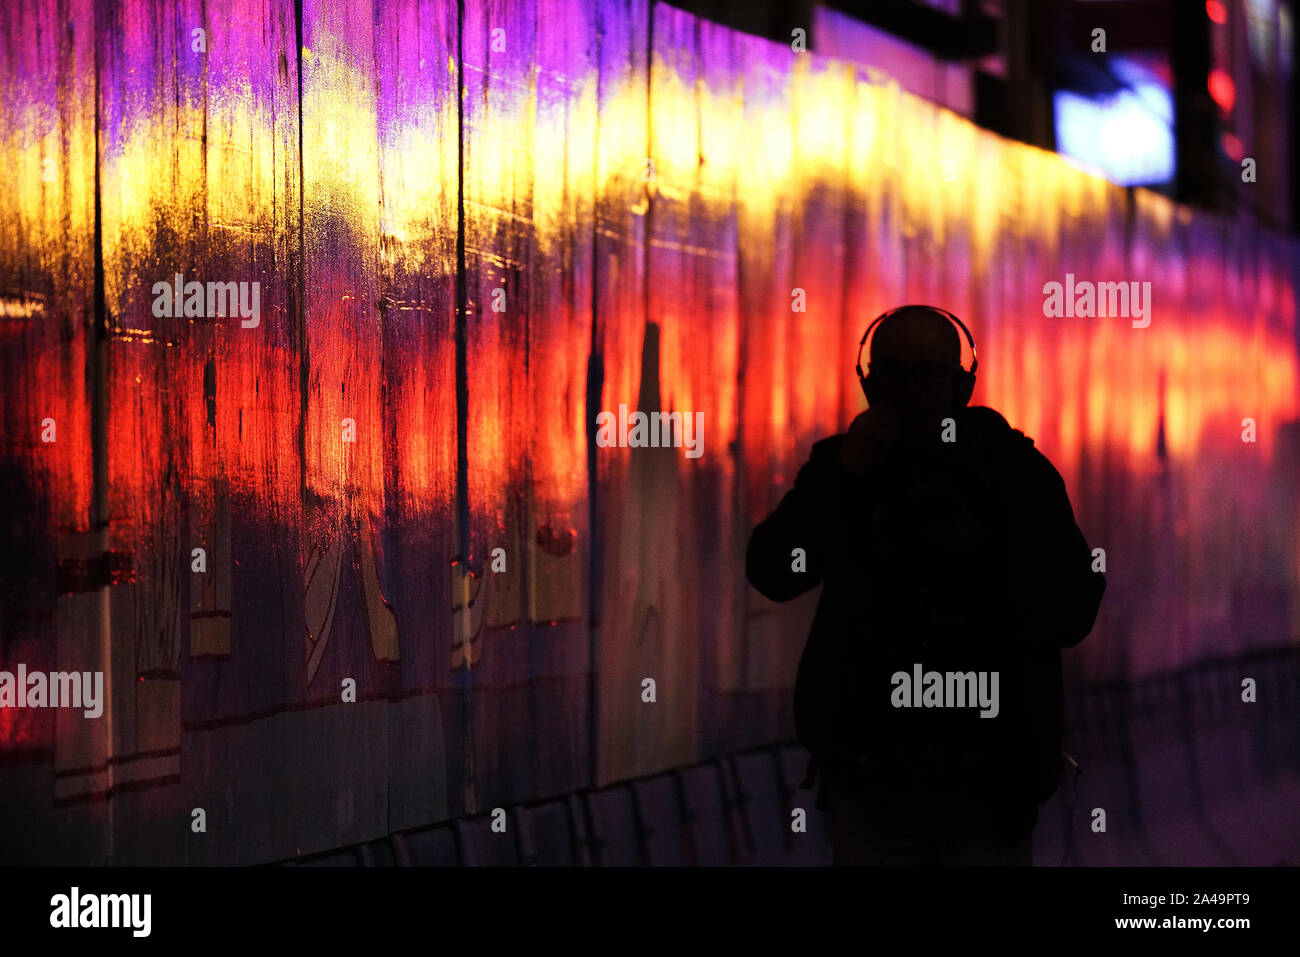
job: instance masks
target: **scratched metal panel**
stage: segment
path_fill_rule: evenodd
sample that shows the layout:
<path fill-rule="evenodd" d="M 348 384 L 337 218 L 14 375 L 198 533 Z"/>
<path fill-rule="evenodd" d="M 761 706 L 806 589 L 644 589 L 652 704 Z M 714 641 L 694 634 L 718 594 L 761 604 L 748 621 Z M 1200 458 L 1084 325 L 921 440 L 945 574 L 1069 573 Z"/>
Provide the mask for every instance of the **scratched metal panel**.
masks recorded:
<path fill-rule="evenodd" d="M 291 688 L 303 680 L 308 700 L 320 702 L 337 698 L 343 678 L 354 678 L 362 695 L 383 686 L 383 664 L 401 659 L 396 620 L 382 601 L 372 607 L 365 593 L 378 585 L 366 554 L 373 560 L 374 522 L 387 508 L 382 468 L 385 433 L 381 392 L 383 359 L 381 326 L 378 321 L 380 223 L 374 213 L 380 202 L 377 93 L 374 80 L 375 40 L 370 3 L 315 3 L 304 5 L 302 29 L 304 360 L 307 365 L 302 559 L 305 570 L 306 641 L 302 650 L 303 679 L 291 672 Z M 285 663 L 296 672 L 294 655 Z"/>
<path fill-rule="evenodd" d="M 455 298 L 458 171 L 457 72 L 450 67 L 457 34 L 456 5 L 448 0 L 385 3 L 376 9 L 376 60 L 380 201 L 379 303 L 383 355 L 381 388 L 385 413 L 384 478 L 386 513 L 376 517 L 375 560 L 380 590 L 394 609 L 400 631 L 400 673 L 390 678 L 389 724 L 388 828 L 397 829 L 442 819 L 461 809 L 453 786 L 464 774 L 458 719 L 453 707 L 456 683 L 449 652 L 452 627 L 451 558 L 457 551 L 456 469 L 457 425 L 455 350 Z"/>
<path fill-rule="evenodd" d="M 13 673 L 21 662 L 31 670 L 104 669 L 109 656 L 107 598 L 104 475 L 94 469 L 104 458 L 93 450 L 104 425 L 95 410 L 95 396 L 103 390 L 103 346 L 94 329 L 94 172 L 95 138 L 93 5 L 45 2 L 10 7 L 0 19 L 0 162 L 6 187 L 0 191 L 0 398 L 0 536 L 7 543 L 0 558 L 0 668 Z M 0 708 L 0 804 L 24 826 L 0 828 L 0 860 L 79 862 L 103 858 L 112 842 L 106 805 L 102 800 L 73 815 L 55 806 L 50 770 L 104 765 L 111 748 L 108 724 L 70 711 Z"/>
<path fill-rule="evenodd" d="M 798 316 L 791 308 L 789 281 L 794 197 L 787 193 L 755 189 L 741 191 L 739 211 L 739 257 L 741 328 L 741 366 L 740 433 L 745 470 L 745 499 L 751 524 L 760 521 L 779 501 L 785 479 L 780 465 L 794 465 L 794 451 L 783 448 L 787 399 L 785 330 Z M 751 176 L 758 183 L 777 181 L 789 175 L 794 130 L 790 115 L 790 73 L 795 53 L 784 54 L 785 47 L 751 41 L 741 46 L 743 122 L 737 151 L 752 158 Z M 739 673 L 727 680 L 739 683 Z"/>
<path fill-rule="evenodd" d="M 301 521 L 300 475 L 296 465 L 301 417 L 299 310 L 299 176 L 296 36 L 292 3 L 235 4 L 188 22 L 206 30 L 206 53 L 195 52 L 191 30 L 186 30 L 185 56 L 202 64 L 195 126 L 185 134 L 203 138 L 195 244 L 184 276 L 190 280 L 258 283 L 256 316 L 209 316 L 187 323 L 185 347 L 197 363 L 186 386 L 189 527 L 193 545 L 207 548 L 208 574 L 191 576 L 189 641 L 184 716 L 187 729 L 196 730 L 278 706 L 286 699 L 283 635 L 302 609 L 289 571 L 298 561 L 291 533 Z M 164 280 L 174 254 L 167 250 L 158 265 Z"/>
<path fill-rule="evenodd" d="M 680 548 L 689 549 L 690 536 L 682 513 L 687 503 L 680 486 L 682 449 L 597 448 L 597 456 L 616 460 L 621 468 L 603 490 L 609 510 L 604 532 L 609 546 L 598 637 L 601 705 L 598 784 L 692 760 L 697 752 L 697 726 L 685 727 L 696 715 L 698 649 L 690 641 L 698 592 L 680 590 Z M 665 355 L 664 330 L 671 325 L 675 349 L 684 311 L 693 305 L 680 262 L 689 239 L 686 215 L 669 211 L 670 205 L 687 205 L 695 185 L 698 132 L 694 84 L 699 68 L 693 19 L 680 11 L 656 5 L 649 14 L 653 17 L 647 123 L 649 132 L 644 154 L 637 163 L 646 186 L 643 312 L 627 314 L 619 350 L 605 353 L 606 382 L 601 407 L 616 419 L 615 427 L 626 436 L 617 419 L 636 410 L 694 412 L 697 408 L 684 385 L 680 353 Z M 667 288 L 653 291 L 657 243 L 661 245 L 658 275 Z M 655 702 L 643 701 L 645 679 L 655 681 Z M 673 316 L 659 314 L 664 305 L 673 309 Z"/>
<path fill-rule="evenodd" d="M 656 270 L 665 265 L 686 272 L 682 298 L 667 301 L 652 296 L 652 315 L 661 319 L 662 358 L 671 360 L 674 346 L 680 355 L 681 385 L 673 373 L 662 376 L 666 410 L 700 411 L 702 434 L 696 435 L 698 458 L 683 457 L 684 449 L 672 449 L 686 497 L 678 569 L 689 570 L 688 556 L 694 556 L 700 567 L 695 574 L 679 575 L 679 588 L 699 595 L 682 650 L 695 653 L 696 708 L 679 718 L 694 725 L 683 737 L 694 740 L 695 757 L 785 737 L 788 724 L 779 713 L 780 690 L 788 681 L 765 661 L 756 669 L 749 689 L 760 694 L 726 695 L 721 677 L 734 658 L 743 628 L 746 596 L 751 589 L 744 577 L 744 552 L 748 534 L 741 507 L 740 396 L 741 389 L 740 196 L 757 184 L 749 156 L 737 150 L 744 132 L 743 79 L 740 70 L 747 43 L 742 35 L 701 19 L 697 39 L 701 83 L 698 88 L 699 143 L 692 197 L 686 204 L 673 204 L 673 213 L 689 215 L 689 223 L 678 221 L 673 227 L 689 239 L 689 257 L 665 264 L 652 245 L 651 291 L 667 291 Z M 655 124 L 656 135 L 674 136 L 671 127 Z M 680 388 L 690 399 L 676 399 Z M 671 224 L 668 214 L 659 223 Z"/>
<path fill-rule="evenodd" d="M 537 134 L 534 68 L 538 11 L 535 3 L 502 2 L 466 4 L 461 39 L 464 61 L 465 343 L 466 347 L 469 564 L 482 622 L 481 630 L 452 653 L 459 668 L 466 668 L 471 716 L 467 736 L 467 801 L 484 800 L 489 807 L 534 794 L 535 769 L 530 759 L 529 632 L 524 625 L 528 475 L 533 439 L 529 383 L 529 333 L 532 316 L 532 260 L 536 242 L 533 218 L 534 144 Z M 492 571 L 493 551 L 500 548 L 506 571 Z"/>
<path fill-rule="evenodd" d="M 1043 285 L 1049 281 L 1063 281 L 1067 272 L 1089 279 L 1129 276 L 1126 191 L 1056 163 L 1044 163 L 1037 151 L 1011 149 L 990 134 L 981 134 L 981 154 L 986 170 L 1002 169 L 1000 181 L 991 174 L 972 185 L 997 182 L 997 190 L 980 190 L 981 201 L 991 193 L 990 205 L 979 207 L 987 219 L 999 225 L 996 250 L 981 271 L 990 278 L 972 327 L 980 348 L 980 381 L 973 402 L 998 408 L 1013 426 L 1028 434 L 1063 476 L 1078 520 L 1089 543 L 1120 556 L 1124 566 L 1134 562 L 1136 554 L 1124 539 L 1145 520 L 1139 516 L 1127 517 L 1132 475 L 1116 454 L 1117 433 L 1127 431 L 1121 415 L 1097 415 L 1104 406 L 1118 410 L 1127 396 L 1143 397 L 1151 387 L 1122 373 L 1139 340 L 1134 340 L 1127 322 L 1055 320 L 1043 316 Z M 1083 676 L 1099 653 L 1115 660 L 1115 649 L 1106 648 L 1111 621 L 1125 634 L 1129 628 L 1117 615 L 1125 591 L 1141 574 L 1108 575 L 1107 591 L 1093 636 L 1064 658 L 1066 667 Z"/>
<path fill-rule="evenodd" d="M 1293 290 L 1287 289 L 1285 261 L 1273 260 L 1263 239 L 1251 225 L 1230 223 L 1180 209 L 1158 197 L 1142 197 L 1138 201 L 1130 273 L 1152 281 L 1153 318 L 1149 328 L 1130 329 L 1119 319 L 1121 334 L 1133 344 L 1122 354 L 1132 397 L 1129 402 L 1131 439 L 1144 439 L 1155 468 L 1139 470 L 1130 456 L 1128 471 L 1139 474 L 1140 504 L 1127 533 L 1140 535 L 1142 567 L 1134 572 L 1146 586 L 1146 601 L 1129 593 L 1129 674 L 1142 675 L 1168 668 L 1171 663 L 1275 646 L 1290 629 L 1297 571 L 1293 561 L 1293 505 L 1287 505 L 1287 462 L 1296 460 L 1296 406 L 1286 398 L 1298 394 L 1294 357 L 1283 344 L 1294 340 L 1296 310 Z M 1258 435 L 1243 443 L 1247 417 Z"/>
<path fill-rule="evenodd" d="M 784 358 L 782 393 L 786 407 L 771 440 L 788 458 L 781 463 L 785 492 L 808 457 L 813 442 L 836 432 L 846 422 L 854 381 L 849 371 L 858 322 L 848 315 L 845 298 L 850 261 L 849 252 L 858 239 L 850 232 L 854 203 L 849 176 L 853 127 L 848 110 L 854 103 L 854 72 L 843 65 L 801 54 L 791 58 L 786 89 L 790 127 L 789 166 L 792 176 L 789 228 L 790 251 L 780 301 Z M 782 607 L 765 627 L 749 628 L 745 680 L 750 688 L 789 688 L 806 638 L 813 596 Z M 771 697 L 768 703 L 767 727 L 771 737 L 788 737 L 793 731 L 790 697 Z"/>
<path fill-rule="evenodd" d="M 293 653 L 294 633 L 289 633 L 286 663 L 291 688 L 304 686 L 307 702 L 336 707 L 344 680 L 354 680 L 359 700 L 389 691 L 400 663 L 402 644 L 395 610 L 381 593 L 375 543 L 390 501 L 382 476 L 386 434 L 383 396 L 383 336 L 380 318 L 380 223 L 374 213 L 380 204 L 379 107 L 375 80 L 376 38 L 370 3 L 304 3 L 302 13 L 304 360 L 306 365 L 304 493 L 301 547 L 307 637 L 300 654 Z M 367 709 L 354 715 L 368 744 L 360 753 L 325 734 L 304 742 L 297 764 L 318 769 L 294 843 L 301 848 L 327 820 L 338 844 L 363 840 L 383 826 L 385 796 L 372 775 L 387 759 L 387 729 L 382 715 Z"/>
<path fill-rule="evenodd" d="M 1035 438 L 1063 474 L 1089 541 L 1108 549 L 1111 588 L 1094 636 L 1067 658 L 1077 676 L 1123 678 L 1285 640 L 1298 617 L 1296 243 L 1097 181 L 1051 155 L 983 133 L 873 74 L 724 30 L 660 5 L 552 0 L 516 5 L 448 2 L 303 3 L 300 48 L 294 4 L 281 0 L 205 5 L 117 0 L 99 5 L 42 2 L 5 9 L 0 157 L 18 187 L 0 194 L 0 417 L 5 539 L 30 543 L 0 564 L 0 663 L 106 669 L 113 702 L 100 723 L 65 714 L 0 712 L 0 782 L 6 806 L 32 809 L 20 857 L 226 863 L 305 853 L 463 812 L 585 784 L 584 761 L 598 784 L 783 734 L 808 603 L 768 607 L 739 580 L 744 537 L 789 486 L 812 441 L 845 427 L 862 404 L 849 364 L 863 324 L 904 300 L 933 300 L 968 318 L 982 350 L 977 396 Z M 1153 321 L 1045 317 L 1043 284 L 1071 273 L 1088 280 L 1151 280 Z M 596 447 L 595 414 L 637 409 L 704 413 L 703 452 Z M 260 318 L 155 315 L 153 283 L 184 279 L 260 283 Z M 94 340 L 94 111 L 98 110 L 105 336 Z M 466 410 L 457 408 L 456 281 L 462 282 Z M 458 276 L 458 171 L 464 163 L 464 274 Z M 190 806 L 208 810 L 210 835 L 188 834 Z M 462 416 L 467 498 L 456 495 Z M 658 703 L 641 702 L 642 677 L 657 678 Z M 357 705 L 339 702 L 342 679 L 357 680 Z M 190 571 L 192 547 L 206 548 L 207 571 Z M 1243 417 L 1257 421 L 1258 442 L 1241 442 Z M 44 417 L 56 420 L 57 442 L 39 441 Z M 505 548 L 507 571 L 491 572 L 493 547 Z"/>
<path fill-rule="evenodd" d="M 595 354 L 587 416 L 589 467 L 593 475 L 594 559 L 592 588 L 595 600 L 593 665 L 597 700 L 592 742 L 596 785 L 626 777 L 636 765 L 640 739 L 624 730 L 640 704 L 640 673 L 630 652 L 636 645 L 625 591 L 635 591 L 639 541 L 629 450 L 596 446 L 596 414 L 603 410 L 617 415 L 619 403 L 632 404 L 637 393 L 645 335 L 646 280 L 644 247 L 650 189 L 646 161 L 649 157 L 647 104 L 649 4 L 634 0 L 600 5 L 595 254 Z"/>
<path fill-rule="evenodd" d="M 120 755 L 178 748 L 180 662 L 191 581 L 187 501 L 194 466 L 206 475 L 205 462 L 194 462 L 188 445 L 192 428 L 206 420 L 205 364 L 214 357 L 217 320 L 208 318 L 202 294 L 192 301 L 190 283 L 253 277 L 227 275 L 220 258 L 225 222 L 192 212 L 208 207 L 210 186 L 204 147 L 205 52 L 193 50 L 189 33 L 204 22 L 195 8 L 128 3 L 107 6 L 101 41 L 101 179 L 105 298 L 113 361 L 109 390 L 109 468 L 112 538 L 130 556 L 136 581 L 113 592 L 115 645 L 124 670 L 118 676 L 123 694 L 155 698 L 141 710 L 142 727 L 135 727 L 136 708 L 118 707 L 114 730 Z M 213 549 L 212 569 L 220 567 L 217 543 L 200 534 L 193 546 Z M 180 296 L 168 293 L 182 275 Z"/>
<path fill-rule="evenodd" d="M 131 557 L 134 581 L 113 591 L 115 762 L 102 783 L 116 792 L 117 853 L 122 861 L 164 859 L 177 853 L 191 806 L 217 811 L 209 796 L 217 782 L 201 750 L 192 752 L 183 794 L 167 785 L 178 780 L 182 739 L 180 693 L 187 630 L 191 655 L 231 655 L 231 510 L 227 464 L 235 376 L 227 357 L 229 327 L 250 338 L 237 319 L 158 313 L 154 282 L 170 285 L 178 272 L 188 281 L 260 281 L 267 302 L 275 284 L 251 271 L 245 245 L 250 241 L 269 263 L 274 241 L 257 234 L 266 193 L 228 173 L 251 165 L 248 144 L 221 127 L 231 119 L 220 98 L 231 56 L 230 42 L 207 44 L 193 29 L 228 37 L 247 25 L 238 16 L 205 22 L 196 8 L 128 4 L 105 8 L 101 73 L 104 276 L 113 370 L 108 398 L 111 535 Z M 274 654 L 251 661 L 266 644 L 253 642 L 253 653 L 240 656 L 247 675 L 203 690 L 203 676 L 193 675 L 188 702 L 237 704 L 240 689 L 261 687 L 266 704 L 282 701 L 282 686 L 256 679 L 279 672 Z M 272 350 L 244 340 L 245 353 L 273 378 L 282 362 Z M 247 597 L 265 626 L 267 606 L 280 607 L 281 594 Z M 207 571 L 191 571 L 191 547 L 206 550 Z M 258 71 L 274 77 L 273 60 Z M 205 129 L 205 96 L 213 98 Z M 194 848 L 202 860 L 211 844 Z M 159 819 L 170 824 L 154 835 Z"/>
<path fill-rule="evenodd" d="M 299 306 L 300 260 L 297 43 L 292 3 L 246 3 L 184 18 L 182 57 L 197 64 L 196 116 L 185 135 L 201 139 L 196 235 L 188 257 L 168 270 L 204 282 L 257 283 L 257 315 L 211 315 L 189 323 L 183 347 L 194 361 L 185 390 L 190 545 L 207 549 L 207 573 L 190 575 L 188 653 L 182 666 L 185 743 L 181 825 L 188 836 L 190 808 L 204 808 L 210 832 L 223 833 L 240 821 L 240 843 L 187 836 L 185 860 L 223 864 L 265 858 L 288 845 L 294 780 L 304 780 L 286 757 L 289 748 L 263 723 L 295 699 L 285 661 L 289 636 L 299 632 L 302 606 L 296 538 L 302 515 L 299 440 L 301 417 Z M 195 51 L 193 27 L 206 30 L 205 53 Z"/>
<path fill-rule="evenodd" d="M 453 511 L 451 296 L 451 199 L 456 185 L 446 139 L 452 129 L 451 13 L 442 3 L 405 7 L 306 5 L 303 12 L 304 356 L 306 409 L 302 551 L 306 643 L 288 654 L 291 681 L 303 680 L 308 701 L 330 708 L 312 726 L 334 722 L 344 680 L 355 680 L 357 698 L 402 703 L 359 709 L 342 742 L 323 732 L 293 760 L 311 779 L 299 798 L 308 811 L 295 825 L 296 847 L 321 840 L 322 819 L 334 844 L 373 838 L 395 825 L 446 812 L 447 738 L 432 691 L 446 674 L 437 659 L 438 637 L 451 609 L 425 596 L 446 594 Z M 390 793 L 389 768 L 418 762 L 427 781 L 398 776 L 397 794 Z M 396 397 L 410 399 L 399 412 Z"/>
<path fill-rule="evenodd" d="M 799 171 L 794 216 L 793 257 L 790 276 L 791 289 L 804 290 L 807 312 L 796 313 L 787 333 L 791 375 L 788 426 L 784 441 L 795 445 L 803 462 L 813 442 L 827 435 L 825 428 L 843 417 L 846 369 L 852 358 L 844 340 L 848 335 L 842 305 L 846 235 L 845 229 L 847 197 L 845 189 L 848 125 L 839 107 L 852 102 L 854 74 L 842 65 L 802 56 L 796 58 L 791 78 L 790 108 L 794 125 L 793 168 Z"/>
<path fill-rule="evenodd" d="M 176 685 L 182 640 L 182 592 L 187 584 L 183 497 L 190 465 L 175 442 L 187 433 L 189 407 L 201 404 L 191 390 L 202 378 L 190 327 L 203 322 L 177 313 L 175 296 L 159 294 L 167 316 L 156 315 L 154 282 L 170 285 L 175 272 L 204 279 L 204 236 L 190 210 L 204 205 L 207 184 L 202 174 L 202 55 L 180 54 L 191 13 L 179 4 L 166 7 L 126 2 L 106 7 L 108 26 L 101 34 L 101 196 L 105 294 L 112 358 L 109 382 L 108 445 L 112 545 L 129 554 L 135 581 L 113 591 L 115 657 L 125 664 L 119 690 L 130 696 L 135 675 Z M 138 737 L 134 709 L 118 707 L 114 725 L 115 751 L 122 756 L 149 749 Z M 170 729 L 156 728 L 154 746 L 171 749 L 179 745 L 179 721 Z"/>
<path fill-rule="evenodd" d="M 233 755 L 216 728 L 286 704 L 283 638 L 301 601 L 293 593 L 297 555 L 282 547 L 298 524 L 299 476 L 276 468 L 283 449 L 295 447 L 299 420 L 298 338 L 291 321 L 298 233 L 296 56 L 292 5 L 249 4 L 220 10 L 205 20 L 199 8 L 125 4 L 112 10 L 101 33 L 102 182 L 105 244 L 105 286 L 114 362 L 109 445 L 115 530 L 139 556 L 135 582 L 114 596 L 115 655 L 124 701 L 115 701 L 114 721 L 123 767 L 115 772 L 121 860 L 254 860 L 272 853 L 283 743 L 262 734 Z M 258 283 L 258 307 L 248 318 L 213 313 L 158 316 L 155 282 L 170 284 L 178 272 L 186 282 Z M 193 806 L 205 809 L 213 829 L 243 820 L 243 843 L 197 839 L 181 852 Z M 176 777 L 181 766 L 181 675 L 185 675 L 186 774 L 179 793 L 144 789 Z M 192 571 L 191 547 L 206 549 L 206 571 Z M 158 818 L 171 824 L 149 840 Z"/>
<path fill-rule="evenodd" d="M 850 253 L 862 246 L 860 215 L 847 187 L 852 127 L 837 106 L 852 103 L 853 74 L 840 65 L 822 63 L 776 44 L 753 47 L 745 62 L 746 129 L 755 140 L 743 153 L 742 182 L 792 181 L 792 189 L 745 191 L 745 234 L 741 240 L 743 297 L 746 307 L 742 385 L 745 395 L 746 533 L 773 508 L 788 489 L 815 440 L 832 433 L 849 397 L 846 346 L 856 324 L 847 300 Z M 817 592 L 790 603 L 774 604 L 751 591 L 737 682 L 748 691 L 768 691 L 757 700 L 762 720 L 750 719 L 768 739 L 791 735 L 790 697 L 787 692 L 808 631 Z"/>
<path fill-rule="evenodd" d="M 741 62 L 743 122 L 738 131 L 737 155 L 745 157 L 745 171 L 740 177 L 738 227 L 740 319 L 740 439 L 744 508 L 741 521 L 744 536 L 777 506 L 807 455 L 792 435 L 790 413 L 792 394 L 803 385 L 791 360 L 795 325 L 809 321 L 808 312 L 796 312 L 792 291 L 801 284 L 793 279 L 800 195 L 770 187 L 792 176 L 796 138 L 793 73 L 798 56 L 789 46 L 748 38 L 742 45 Z M 793 674 L 815 609 L 817 591 L 792 602 L 776 603 L 747 587 L 745 625 L 739 641 L 729 649 L 725 643 L 719 650 L 719 688 L 727 693 L 740 693 L 759 687 L 773 656 L 785 655 L 783 674 Z"/>
<path fill-rule="evenodd" d="M 205 92 L 206 178 L 203 279 L 259 283 L 257 317 L 213 318 L 189 328 L 203 367 L 191 388 L 204 402 L 190 401 L 192 536 L 208 547 L 209 575 L 192 577 L 189 654 L 184 672 L 186 818 L 189 807 L 203 806 L 217 832 L 246 821 L 249 834 L 238 844 L 189 838 L 189 859 L 216 862 L 250 861 L 289 850 L 295 790 L 311 777 L 292 765 L 293 746 L 250 718 L 270 716 L 303 698 L 286 660 L 302 660 L 294 638 L 302 634 L 303 606 L 297 535 L 303 519 L 301 462 L 302 394 L 300 164 L 297 36 L 293 5 L 282 1 L 230 5 L 208 13 Z"/>
<path fill-rule="evenodd" d="M 181 761 L 181 670 L 194 579 L 214 572 L 191 572 L 191 548 L 212 548 L 213 570 L 217 567 L 217 542 L 203 538 L 190 542 L 191 427 L 204 416 L 204 366 L 212 351 L 203 295 L 191 296 L 190 283 L 237 278 L 213 273 L 209 259 L 207 219 L 201 212 L 207 204 L 204 134 L 205 53 L 192 49 L 191 29 L 203 29 L 199 7 L 182 4 L 161 6 L 127 1 L 98 7 L 100 154 L 99 177 L 105 310 L 110 358 L 105 401 L 109 540 L 131 565 L 130 580 L 111 590 L 112 664 L 104 676 L 111 693 L 112 762 L 101 773 L 63 779 L 64 798 L 76 800 L 112 795 L 115 823 L 114 857 L 127 861 L 174 855 L 183 842 L 186 796 L 170 785 L 179 780 Z M 142 841 L 150 813 L 163 825 L 155 842 Z M 197 796 L 208 782 L 201 774 L 190 780 Z M 189 806 L 211 807 L 199 799 Z"/>
<path fill-rule="evenodd" d="M 646 318 L 642 327 L 633 319 L 617 356 L 606 350 L 603 410 L 613 413 L 680 413 L 689 430 L 676 438 L 677 447 L 596 449 L 622 466 L 609 484 L 608 541 L 600 631 L 602 713 L 601 778 L 615 778 L 692 761 L 699 756 L 715 679 L 715 646 L 698 638 L 706 628 L 734 627 L 734 584 L 718 563 L 735 557 L 731 443 L 735 436 L 738 315 L 734 166 L 728 161 L 729 131 L 739 119 L 731 38 L 680 12 L 660 6 L 654 10 L 648 150 L 641 163 L 647 187 Z M 656 703 L 642 702 L 641 685 L 649 677 L 656 683 Z"/>
<path fill-rule="evenodd" d="M 552 794 L 590 784 L 589 729 L 594 718 L 588 696 L 590 633 L 588 614 L 591 547 L 587 453 L 587 374 L 592 345 L 593 256 L 600 5 L 578 0 L 538 0 L 537 20 L 533 203 L 535 243 L 531 270 L 528 360 L 530 431 L 530 463 L 527 523 L 525 530 L 529 693 L 528 746 L 536 764 L 535 794 Z"/>

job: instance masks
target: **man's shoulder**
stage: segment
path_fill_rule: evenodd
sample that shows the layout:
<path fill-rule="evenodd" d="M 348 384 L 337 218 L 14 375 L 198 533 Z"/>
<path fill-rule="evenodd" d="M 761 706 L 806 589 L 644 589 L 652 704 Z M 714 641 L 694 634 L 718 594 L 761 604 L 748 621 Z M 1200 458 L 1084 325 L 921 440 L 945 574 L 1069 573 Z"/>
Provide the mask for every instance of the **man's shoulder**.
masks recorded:
<path fill-rule="evenodd" d="M 814 442 L 811 448 L 809 458 L 815 460 L 837 458 L 841 447 L 848 433 L 838 433 Z"/>
<path fill-rule="evenodd" d="M 961 423 L 972 429 L 979 443 L 990 446 L 994 451 L 1015 457 L 1044 458 L 1033 440 L 1022 431 L 1013 427 L 1003 415 L 991 407 L 981 406 L 970 406 L 962 408 L 959 418 Z M 840 432 L 821 439 L 812 444 L 809 455 L 810 462 L 837 461 L 840 450 L 847 436 L 847 432 Z"/>
<path fill-rule="evenodd" d="M 1017 435 L 1024 437 L 1024 433 L 1013 428 L 1005 417 L 993 408 L 985 406 L 969 406 L 962 409 L 961 415 L 966 424 L 973 426 L 983 432 L 992 434 Z"/>
<path fill-rule="evenodd" d="M 1020 430 L 1013 428 L 1003 415 L 990 407 L 974 406 L 963 409 L 963 423 L 972 428 L 979 439 L 999 447 L 1004 451 L 1025 454 L 1031 451 L 1037 452 L 1033 439 Z"/>
<path fill-rule="evenodd" d="M 987 450 L 988 460 L 994 470 L 1008 480 L 1028 483 L 1033 486 L 1055 485 L 1062 482 L 1060 474 L 1047 456 L 1035 446 L 1035 441 L 1021 430 L 1013 428 L 1004 416 L 993 409 L 981 406 L 965 408 L 965 422 L 974 429 L 978 444 Z"/>

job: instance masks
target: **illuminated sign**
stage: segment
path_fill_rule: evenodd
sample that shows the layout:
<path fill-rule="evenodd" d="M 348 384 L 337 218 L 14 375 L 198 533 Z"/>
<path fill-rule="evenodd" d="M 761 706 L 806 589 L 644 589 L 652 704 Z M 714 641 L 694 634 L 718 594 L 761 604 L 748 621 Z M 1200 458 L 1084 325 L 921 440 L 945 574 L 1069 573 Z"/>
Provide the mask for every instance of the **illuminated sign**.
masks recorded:
<path fill-rule="evenodd" d="M 1165 183 L 1173 178 L 1175 166 L 1172 99 L 1168 89 L 1151 73 L 1131 62 L 1121 61 L 1113 64 L 1113 70 L 1129 87 L 1103 97 L 1087 97 L 1068 90 L 1054 92 L 1055 125 L 1058 153 L 1114 182 L 1124 185 Z"/>

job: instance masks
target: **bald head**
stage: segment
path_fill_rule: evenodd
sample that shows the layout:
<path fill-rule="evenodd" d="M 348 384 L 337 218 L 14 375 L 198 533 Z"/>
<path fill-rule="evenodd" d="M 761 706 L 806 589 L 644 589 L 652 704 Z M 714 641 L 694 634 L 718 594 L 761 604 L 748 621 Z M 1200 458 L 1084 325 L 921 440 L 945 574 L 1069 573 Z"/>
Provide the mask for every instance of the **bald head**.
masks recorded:
<path fill-rule="evenodd" d="M 955 325 L 944 315 L 923 306 L 907 306 L 880 321 L 872 338 L 868 373 L 873 387 L 870 403 L 896 413 L 902 425 L 906 444 L 914 448 L 932 449 L 938 443 L 940 422 L 955 411 L 955 388 L 961 360 L 960 340 Z"/>
<path fill-rule="evenodd" d="M 948 318 L 923 306 L 908 306 L 881 321 L 872 339 L 870 357 L 871 363 L 916 362 L 925 361 L 956 368 L 960 366 L 960 342 L 957 330 Z"/>

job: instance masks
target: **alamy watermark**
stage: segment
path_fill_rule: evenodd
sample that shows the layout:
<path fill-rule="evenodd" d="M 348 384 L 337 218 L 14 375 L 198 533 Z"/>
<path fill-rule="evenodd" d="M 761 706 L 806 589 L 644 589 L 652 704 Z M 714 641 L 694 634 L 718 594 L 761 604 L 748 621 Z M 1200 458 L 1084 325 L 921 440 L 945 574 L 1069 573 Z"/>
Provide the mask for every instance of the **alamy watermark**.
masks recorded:
<path fill-rule="evenodd" d="M 85 718 L 99 718 L 103 710 L 103 672 L 34 672 L 28 673 L 25 664 L 19 664 L 17 674 L 0 670 L 0 707 L 34 708 L 53 707 L 81 708 Z"/>
<path fill-rule="evenodd" d="M 151 932 L 151 893 L 115 894 L 81 894 L 77 886 L 72 886 L 69 894 L 56 894 L 51 899 L 50 925 L 54 928 L 129 928 L 136 938 L 148 937 Z"/>
<path fill-rule="evenodd" d="M 598 447 L 627 447 L 636 448 L 683 447 L 686 458 L 699 458 L 702 454 L 702 435 L 703 413 L 661 412 L 648 413 L 637 411 L 628 416 L 626 403 L 618 406 L 618 414 L 608 411 L 600 411 L 596 417 L 597 432 L 596 443 Z"/>
<path fill-rule="evenodd" d="M 1107 282 L 1075 281 L 1074 273 L 1066 273 L 1065 283 L 1050 281 L 1043 285 L 1044 302 L 1043 315 L 1049 318 L 1099 318 L 1116 317 L 1131 318 L 1133 328 L 1146 328 L 1151 322 L 1151 281 Z"/>
<path fill-rule="evenodd" d="M 151 310 L 155 318 L 213 318 L 239 315 L 243 320 L 240 325 L 244 328 L 256 328 L 260 322 L 260 284 L 256 282 L 209 282 L 205 284 L 196 281 L 184 282 L 183 274 L 175 274 L 173 282 L 159 281 L 152 288 L 155 299 Z"/>
<path fill-rule="evenodd" d="M 999 712 L 999 672 L 942 672 L 933 671 L 923 672 L 921 664 L 916 663 L 910 675 L 902 670 L 891 675 L 891 683 L 894 687 L 891 697 L 891 705 L 896 708 L 944 707 L 949 708 L 980 707 L 980 718 L 995 718 Z"/>

